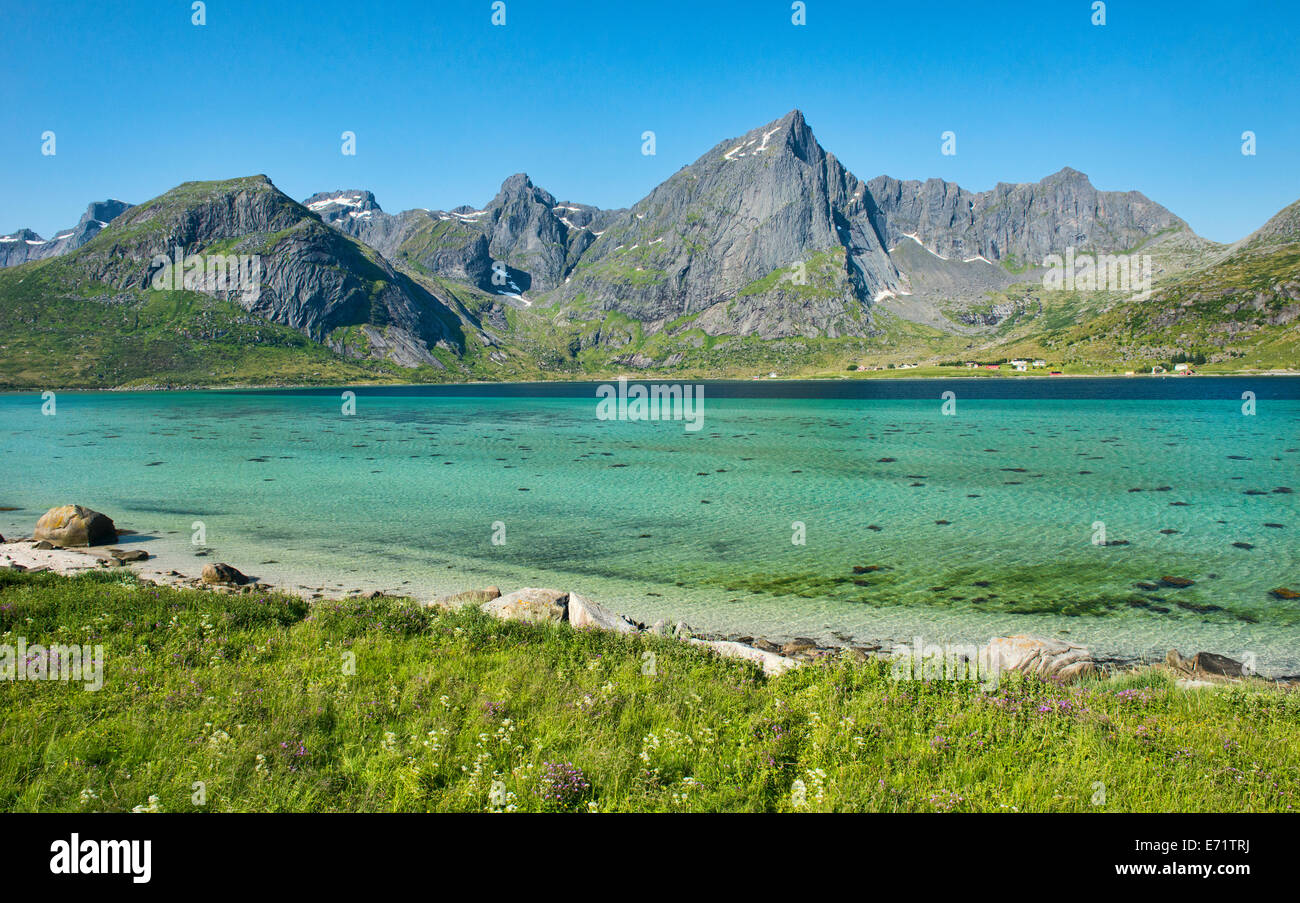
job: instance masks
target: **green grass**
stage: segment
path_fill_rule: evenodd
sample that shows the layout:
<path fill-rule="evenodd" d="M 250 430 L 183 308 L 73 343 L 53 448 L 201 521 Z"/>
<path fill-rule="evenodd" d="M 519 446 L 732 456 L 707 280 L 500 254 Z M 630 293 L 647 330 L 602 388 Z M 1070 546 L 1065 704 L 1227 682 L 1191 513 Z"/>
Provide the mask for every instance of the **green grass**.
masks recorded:
<path fill-rule="evenodd" d="M 103 643 L 106 662 L 103 689 L 87 693 L 78 683 L 0 682 L 0 810 L 127 811 L 150 802 L 160 811 L 480 811 L 501 803 L 516 810 L 681 811 L 788 811 L 802 781 L 806 809 L 870 811 L 1283 811 L 1298 805 L 1300 696 L 1261 686 L 1185 692 L 1153 672 L 1068 687 L 1008 678 L 989 696 L 970 683 L 893 681 L 885 664 L 839 658 L 767 680 L 755 667 L 664 638 L 630 637 L 492 620 L 476 611 L 440 613 L 385 599 L 318 604 L 275 595 L 230 595 L 153 587 L 120 572 L 68 578 L 0 570 L 0 641 Z M 569 793 L 547 782 L 547 769 L 568 763 L 583 776 Z"/>

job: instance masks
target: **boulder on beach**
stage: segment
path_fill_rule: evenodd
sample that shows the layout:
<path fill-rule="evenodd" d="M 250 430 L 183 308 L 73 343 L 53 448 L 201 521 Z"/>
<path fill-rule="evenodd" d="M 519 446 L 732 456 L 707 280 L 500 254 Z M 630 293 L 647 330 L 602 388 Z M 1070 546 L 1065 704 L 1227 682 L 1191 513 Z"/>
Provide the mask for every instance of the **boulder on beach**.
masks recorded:
<path fill-rule="evenodd" d="M 638 629 L 635 623 L 628 618 L 604 607 L 576 593 L 570 593 L 568 597 L 567 612 L 568 622 L 575 628 L 594 628 L 623 633 L 637 633 Z"/>
<path fill-rule="evenodd" d="M 33 537 L 36 541 L 45 540 L 55 545 L 64 547 L 101 545 L 116 542 L 118 535 L 113 521 L 105 515 L 79 505 L 66 505 L 50 509 L 38 520 Z"/>
<path fill-rule="evenodd" d="M 1202 651 L 1190 658 L 1183 657 L 1177 649 L 1170 649 L 1166 657 L 1166 664 L 1173 670 L 1203 678 L 1219 678 L 1238 679 L 1248 676 L 1244 664 L 1229 657 L 1206 651 Z"/>
<path fill-rule="evenodd" d="M 122 562 L 134 562 L 147 560 L 151 557 L 147 551 L 137 549 L 133 550 L 109 549 L 109 554 L 115 559 Z"/>
<path fill-rule="evenodd" d="M 525 588 L 484 603 L 480 607 L 484 612 L 503 619 L 535 622 L 564 620 L 569 593 L 557 590 L 542 588 Z"/>
<path fill-rule="evenodd" d="M 208 584 L 242 585 L 248 582 L 249 578 L 238 570 L 226 563 L 204 564 L 201 575 L 201 582 Z"/>
<path fill-rule="evenodd" d="M 996 671 L 1017 671 L 1045 678 L 1069 681 L 1097 673 L 1097 667 L 1088 650 L 1082 646 L 1051 638 L 1021 634 L 992 639 L 986 648 L 987 662 Z"/>
<path fill-rule="evenodd" d="M 480 606 L 501 597 L 500 589 L 495 586 L 490 586 L 481 590 L 470 590 L 450 595 L 440 597 L 434 601 L 433 605 L 449 610 L 456 610 L 469 605 L 475 605 Z"/>
<path fill-rule="evenodd" d="M 732 641 L 709 641 L 691 638 L 686 641 L 695 645 L 705 646 L 726 657 L 738 658 L 754 662 L 760 665 L 766 675 L 775 676 L 799 665 L 797 660 Z"/>

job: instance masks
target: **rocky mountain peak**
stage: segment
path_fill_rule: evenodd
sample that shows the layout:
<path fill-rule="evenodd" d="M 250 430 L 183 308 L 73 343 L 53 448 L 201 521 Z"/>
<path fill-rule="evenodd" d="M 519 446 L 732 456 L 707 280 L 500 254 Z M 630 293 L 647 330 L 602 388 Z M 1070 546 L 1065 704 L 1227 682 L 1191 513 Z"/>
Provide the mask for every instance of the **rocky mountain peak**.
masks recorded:
<path fill-rule="evenodd" d="M 75 227 L 58 231 L 53 238 L 46 240 L 30 229 L 22 229 L 8 236 L 0 237 L 0 267 L 17 265 L 27 261 L 63 255 L 86 244 L 115 218 L 133 206 L 128 203 L 114 199 L 90 203 Z"/>
<path fill-rule="evenodd" d="M 541 204 L 547 207 L 553 207 L 556 202 L 554 197 L 548 192 L 534 185 L 526 173 L 516 173 L 507 178 L 502 184 L 498 193 L 489 207 L 501 207 L 513 203 L 534 203 Z"/>
<path fill-rule="evenodd" d="M 344 217 L 383 212 L 372 192 L 367 190 L 347 189 L 314 194 L 303 202 L 306 207 L 319 215 L 327 222 Z"/>
<path fill-rule="evenodd" d="M 81 218 L 79 225 L 85 225 L 92 222 L 98 224 L 105 225 L 134 205 L 116 199 L 110 199 L 89 204 L 86 211 Z"/>

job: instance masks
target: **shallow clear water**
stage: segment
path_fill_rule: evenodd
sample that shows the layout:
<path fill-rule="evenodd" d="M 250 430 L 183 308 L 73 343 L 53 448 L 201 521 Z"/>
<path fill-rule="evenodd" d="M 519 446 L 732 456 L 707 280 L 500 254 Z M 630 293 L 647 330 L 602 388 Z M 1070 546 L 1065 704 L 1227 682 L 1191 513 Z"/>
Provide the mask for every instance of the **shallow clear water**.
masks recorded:
<path fill-rule="evenodd" d="M 593 384 L 359 389 L 355 416 L 342 415 L 339 391 L 58 394 L 56 416 L 43 416 L 38 394 L 0 396 L 0 507 L 0 534 L 29 534 L 40 512 L 70 501 L 104 511 L 168 562 L 193 558 L 192 522 L 203 521 L 210 556 L 275 583 L 399 589 L 419 597 L 484 585 L 548 585 L 579 591 L 647 623 L 664 617 L 715 632 L 875 643 L 984 640 L 996 633 L 1027 631 L 1062 636 L 1109 656 L 1162 655 L 1170 647 L 1254 656 L 1262 673 L 1300 673 L 1300 604 L 1270 597 L 1273 587 L 1300 589 L 1297 494 L 1273 490 L 1300 489 L 1300 380 L 1168 379 L 706 383 L 703 430 L 689 432 L 681 422 L 598 421 Z M 1193 579 L 1186 589 L 1135 587 L 1167 575 Z M 957 392 L 957 415 L 942 415 L 940 392 Z M 1242 392 L 1257 395 L 1255 416 L 1242 415 Z M 1099 522 L 1118 545 L 1094 545 Z M 794 521 L 806 525 L 806 545 L 794 545 Z"/>

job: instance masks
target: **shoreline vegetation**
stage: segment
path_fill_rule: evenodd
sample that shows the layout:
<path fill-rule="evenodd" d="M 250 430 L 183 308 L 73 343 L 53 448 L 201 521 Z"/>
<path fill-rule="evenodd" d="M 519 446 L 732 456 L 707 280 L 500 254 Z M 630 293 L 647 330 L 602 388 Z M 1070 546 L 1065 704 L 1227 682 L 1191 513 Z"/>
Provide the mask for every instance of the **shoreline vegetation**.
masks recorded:
<path fill-rule="evenodd" d="M 117 548 L 122 532 L 102 513 L 67 505 L 41 517 L 33 537 L 0 539 L 0 794 L 5 811 L 884 811 L 1289 811 L 1300 805 L 1300 761 L 1290 754 L 1300 713 L 1300 681 L 1266 680 L 1211 652 L 1132 667 L 1094 661 L 1081 646 L 1027 635 L 995 638 L 1001 669 L 975 674 L 898 659 L 897 652 L 794 641 L 780 648 L 693 636 L 686 624 L 642 626 L 574 592 L 529 588 L 505 594 L 493 586 L 425 602 L 376 592 L 309 598 L 262 584 L 224 563 L 206 563 L 200 577 L 150 569 L 147 550 Z M 98 648 L 100 669 L 94 689 L 32 669 L 34 644 Z M 16 679 L 15 644 L 27 657 L 23 679 Z"/>
<path fill-rule="evenodd" d="M 652 371 L 644 372 L 611 371 L 606 374 L 558 374 L 549 378 L 544 374 L 536 379 L 461 379 L 442 382 L 417 382 L 392 379 L 367 381 L 279 382 L 188 384 L 90 385 L 0 385 L 0 394 L 22 394 L 49 389 L 78 393 L 110 392 L 229 391 L 323 388 L 378 387 L 438 387 L 583 383 L 610 382 L 622 378 L 638 383 L 703 381 L 710 382 L 837 382 L 879 379 L 943 382 L 955 379 L 1049 380 L 1072 379 L 1155 379 L 1277 377 L 1300 378 L 1300 370 L 1286 369 L 1198 371 L 1194 374 L 1168 373 L 1073 372 L 1059 373 L 974 370 L 950 367 L 920 367 L 922 368 L 868 371 L 858 370 L 842 374 L 725 376 Z"/>
<path fill-rule="evenodd" d="M 1179 662 L 1059 680 L 1010 671 L 990 689 L 972 680 L 914 679 L 892 672 L 888 659 L 840 651 L 769 673 L 758 661 L 732 658 L 657 632 L 578 628 L 555 618 L 526 619 L 473 604 L 493 591 L 461 594 L 463 603 L 427 606 L 385 595 L 311 601 L 254 585 L 206 590 L 149 583 L 124 566 L 93 566 L 75 575 L 0 567 L 0 642 L 83 643 L 103 646 L 103 688 L 91 693 L 75 682 L 0 680 L 0 809 L 8 811 L 885 811 L 1290 811 L 1300 804 L 1300 764 L 1292 755 L 1300 694 L 1264 681 L 1180 677 Z M 532 591 L 522 608 L 555 606 L 556 600 Z"/>

